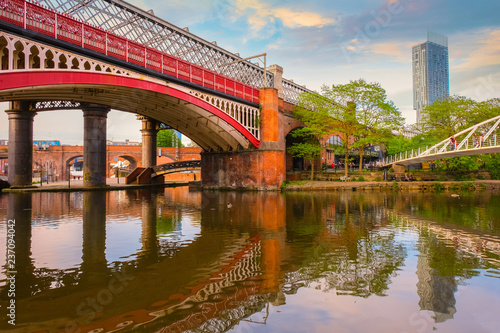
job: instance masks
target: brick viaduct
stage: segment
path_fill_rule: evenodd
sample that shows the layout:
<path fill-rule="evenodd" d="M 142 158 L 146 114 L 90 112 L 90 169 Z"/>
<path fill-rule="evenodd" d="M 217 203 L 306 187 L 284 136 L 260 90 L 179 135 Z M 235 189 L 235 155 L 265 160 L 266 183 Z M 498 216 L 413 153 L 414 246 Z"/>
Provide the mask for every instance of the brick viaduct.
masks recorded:
<path fill-rule="evenodd" d="M 52 146 L 45 150 L 38 149 L 33 145 L 33 164 L 35 171 L 40 165 L 45 169 L 48 163 L 51 167 L 54 180 L 67 180 L 68 174 L 68 165 L 72 163 L 75 158 L 83 157 L 83 146 Z M 142 166 L 142 146 L 124 146 L 106 145 L 106 176 L 110 177 L 112 174 L 110 165 L 118 160 L 128 160 L 132 170 L 136 167 Z M 177 149 L 169 147 L 159 147 L 157 150 L 161 149 L 161 157 L 157 157 L 158 164 L 168 163 L 176 161 L 199 160 L 201 148 L 179 148 Z M 0 146 L 0 165 L 3 166 L 7 158 L 7 152 L 8 146 Z M 2 169 L 0 167 L 0 175 Z"/>

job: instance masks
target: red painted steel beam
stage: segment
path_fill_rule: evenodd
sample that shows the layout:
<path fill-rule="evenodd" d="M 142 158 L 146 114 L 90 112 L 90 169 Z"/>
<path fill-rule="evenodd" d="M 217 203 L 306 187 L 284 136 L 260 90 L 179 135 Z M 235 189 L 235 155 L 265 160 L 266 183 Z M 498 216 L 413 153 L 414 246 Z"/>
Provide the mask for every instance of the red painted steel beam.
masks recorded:
<path fill-rule="evenodd" d="M 245 137 L 256 147 L 260 148 L 260 141 L 253 136 L 247 129 L 233 118 L 221 110 L 201 99 L 177 89 L 161 84 L 139 79 L 122 76 L 89 72 L 75 72 L 52 70 L 46 70 L 44 71 L 22 71 L 16 72 L 0 73 L 0 84 L 2 90 L 21 89 L 37 86 L 64 85 L 81 85 L 112 86 L 124 87 L 154 92 L 174 97 L 197 106 L 213 114 L 226 122 Z M 71 99 L 72 95 L 67 98 Z"/>

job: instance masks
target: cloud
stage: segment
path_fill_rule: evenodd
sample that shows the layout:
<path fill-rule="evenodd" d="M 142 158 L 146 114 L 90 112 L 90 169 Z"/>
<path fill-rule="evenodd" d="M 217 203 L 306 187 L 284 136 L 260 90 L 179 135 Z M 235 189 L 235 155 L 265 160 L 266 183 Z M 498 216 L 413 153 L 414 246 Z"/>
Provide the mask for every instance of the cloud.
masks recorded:
<path fill-rule="evenodd" d="M 329 25 L 335 24 L 335 20 L 331 18 L 325 17 L 317 13 L 305 11 L 300 11 L 282 7 L 280 8 L 273 8 L 270 4 L 257 0 L 235 0 L 235 12 L 240 16 L 248 16 L 247 20 L 251 28 L 254 33 L 261 31 L 265 27 L 279 20 L 286 27 L 292 29 L 304 27 L 315 27 L 320 28 Z"/>
<path fill-rule="evenodd" d="M 411 47 L 418 43 L 410 43 L 404 42 L 406 43 L 394 42 L 387 42 L 383 43 L 379 43 L 371 45 L 367 50 L 368 51 L 377 54 L 385 56 L 389 56 L 394 58 L 394 60 L 401 62 L 411 62 Z"/>
<path fill-rule="evenodd" d="M 495 30 L 488 30 L 483 32 L 482 36 L 478 37 L 479 42 L 479 46 L 471 50 L 469 54 L 464 54 L 463 49 L 460 53 L 463 57 L 464 62 L 454 67 L 453 70 L 469 70 L 476 69 L 488 66 L 500 65 L 500 29 Z"/>

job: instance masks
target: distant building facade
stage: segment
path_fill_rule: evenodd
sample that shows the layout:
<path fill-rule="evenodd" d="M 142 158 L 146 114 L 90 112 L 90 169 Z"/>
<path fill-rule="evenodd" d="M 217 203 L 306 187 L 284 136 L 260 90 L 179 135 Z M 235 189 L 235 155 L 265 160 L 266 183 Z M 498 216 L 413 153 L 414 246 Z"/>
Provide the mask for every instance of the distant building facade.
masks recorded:
<path fill-rule="evenodd" d="M 431 32 L 427 32 L 427 42 L 413 46 L 412 51 L 413 96 L 413 107 L 417 114 L 417 123 L 421 122 L 421 113 L 425 106 L 432 104 L 436 100 L 444 98 L 449 95 L 449 70 L 448 47 L 448 38 L 444 36 Z"/>
<path fill-rule="evenodd" d="M 136 142 L 130 141 L 127 139 L 124 141 L 117 141 L 107 140 L 106 144 L 108 145 L 119 146 L 140 146 L 141 144 L 140 142 Z"/>
<path fill-rule="evenodd" d="M 52 146 L 60 146 L 61 144 L 59 140 L 34 140 L 33 143 L 34 146 L 36 146 L 36 148 L 41 150 L 45 150 Z"/>

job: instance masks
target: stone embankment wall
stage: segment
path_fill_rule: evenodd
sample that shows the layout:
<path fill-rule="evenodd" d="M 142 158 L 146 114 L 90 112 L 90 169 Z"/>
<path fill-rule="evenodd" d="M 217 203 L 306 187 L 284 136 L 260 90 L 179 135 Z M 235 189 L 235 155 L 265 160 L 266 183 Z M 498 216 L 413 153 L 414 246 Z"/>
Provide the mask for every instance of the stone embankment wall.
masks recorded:
<path fill-rule="evenodd" d="M 500 191 L 500 181 L 496 180 L 476 180 L 478 181 L 462 182 L 453 181 L 435 182 L 422 181 L 410 182 L 397 182 L 393 181 L 389 182 L 347 182 L 325 181 L 288 181 L 282 188 L 283 191 L 324 191 L 328 190 L 351 191 L 380 191 L 384 190 L 393 191 L 448 191 L 452 192 L 469 191 L 480 191 L 484 190 L 493 191 Z"/>

